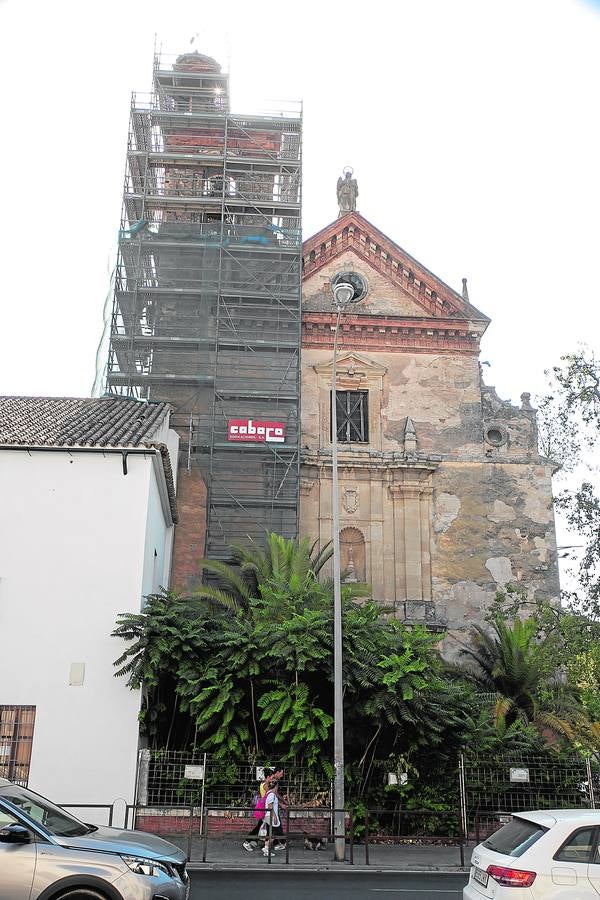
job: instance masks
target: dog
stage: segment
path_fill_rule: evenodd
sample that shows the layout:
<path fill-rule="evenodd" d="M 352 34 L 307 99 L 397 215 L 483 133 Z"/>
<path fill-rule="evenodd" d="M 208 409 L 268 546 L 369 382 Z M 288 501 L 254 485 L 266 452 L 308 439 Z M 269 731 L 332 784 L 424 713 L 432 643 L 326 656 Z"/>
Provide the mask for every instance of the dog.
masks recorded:
<path fill-rule="evenodd" d="M 318 836 L 310 836 L 306 835 L 304 839 L 304 848 L 308 850 L 316 851 L 321 850 L 326 848 L 327 844 L 326 838 Z"/>

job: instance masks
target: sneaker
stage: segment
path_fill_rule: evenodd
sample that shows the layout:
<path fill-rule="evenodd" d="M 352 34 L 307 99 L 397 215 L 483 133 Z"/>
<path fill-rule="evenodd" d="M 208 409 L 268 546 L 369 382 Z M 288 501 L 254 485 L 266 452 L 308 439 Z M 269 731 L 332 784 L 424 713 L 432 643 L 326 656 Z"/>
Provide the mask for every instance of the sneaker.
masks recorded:
<path fill-rule="evenodd" d="M 248 852 L 253 852 L 255 848 L 254 847 L 249 841 L 244 841 L 242 845 L 244 849 Z"/>
<path fill-rule="evenodd" d="M 276 851 L 283 851 L 287 848 L 285 843 L 281 843 L 279 844 L 275 844 L 273 850 Z"/>
<path fill-rule="evenodd" d="M 264 848 L 263 847 L 262 852 L 265 857 L 268 857 L 269 855 L 269 853 L 268 848 Z"/>

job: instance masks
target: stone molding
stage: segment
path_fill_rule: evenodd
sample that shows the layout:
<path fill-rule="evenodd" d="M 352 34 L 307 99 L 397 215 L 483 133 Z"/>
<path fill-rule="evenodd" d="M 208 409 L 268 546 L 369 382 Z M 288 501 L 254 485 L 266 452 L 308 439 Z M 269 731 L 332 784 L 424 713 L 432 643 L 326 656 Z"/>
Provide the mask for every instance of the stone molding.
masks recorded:
<path fill-rule="evenodd" d="M 362 471 L 369 477 L 370 473 L 389 473 L 392 484 L 394 479 L 393 473 L 399 470 L 433 473 L 442 459 L 440 455 L 432 456 L 417 453 L 408 455 L 400 451 L 383 451 L 363 450 L 340 451 L 338 444 L 338 468 L 346 470 L 358 470 L 357 474 Z M 319 478 L 331 478 L 332 460 L 331 451 L 319 451 L 303 450 L 301 454 L 301 465 L 319 468 Z"/>
<path fill-rule="evenodd" d="M 383 388 L 383 378 L 387 371 L 385 367 L 361 355 L 348 350 L 337 359 L 337 390 L 368 390 L 369 447 L 381 451 L 382 441 L 382 426 L 381 411 Z M 332 374 L 333 358 L 313 367 L 317 375 L 319 406 L 319 431 L 321 447 L 331 447 L 330 430 L 330 398 L 332 387 Z M 338 455 L 343 452 L 338 444 Z"/>
<path fill-rule="evenodd" d="M 433 475 L 438 465 L 437 461 L 425 457 L 401 459 L 398 453 L 373 454 L 364 451 L 362 459 L 340 458 L 338 467 L 340 486 L 340 528 L 354 526 L 364 534 L 367 564 L 366 579 L 372 586 L 374 596 L 382 600 L 423 603 L 432 601 L 431 560 Z M 331 498 L 332 462 L 330 455 L 304 452 L 302 459 L 303 475 L 302 484 L 319 485 L 315 514 L 319 522 L 319 536 L 323 542 L 331 533 Z M 353 492 L 357 500 L 356 509 L 348 510 L 344 504 L 345 489 Z M 370 516 L 365 517 L 365 508 L 371 509 Z M 302 490 L 303 496 L 308 496 L 309 490 Z"/>
<path fill-rule="evenodd" d="M 455 321 L 433 322 L 421 319 L 399 318 L 387 316 L 349 315 L 343 317 L 338 344 L 343 352 L 344 346 L 360 350 L 402 352 L 459 352 L 477 356 L 479 352 L 480 337 L 483 332 L 479 323 L 465 322 L 459 326 Z M 314 312 L 302 312 L 302 346 L 306 348 L 333 349 L 336 316 L 332 313 Z"/>
<path fill-rule="evenodd" d="M 383 366 L 367 357 L 357 353 L 352 350 L 348 350 L 337 355 L 336 368 L 337 372 L 338 384 L 340 378 L 346 377 L 352 379 L 366 375 L 373 377 L 383 377 L 387 372 L 387 367 Z M 331 382 L 333 363 L 333 358 L 329 361 L 319 364 L 313 366 L 314 371 L 319 375 L 328 375 Z M 367 369 L 368 373 L 363 373 L 355 370 L 363 368 Z"/>
<path fill-rule="evenodd" d="M 443 282 L 357 212 L 351 212 L 335 221 L 303 243 L 303 279 L 308 278 L 330 261 L 348 249 L 352 249 L 357 256 L 395 285 L 401 288 L 418 303 L 430 317 L 448 316 L 461 319 L 478 319 L 486 327 L 490 320 L 449 286 Z"/>
<path fill-rule="evenodd" d="M 305 479 L 300 479 L 299 492 L 301 496 L 309 496 L 314 486 L 315 481 L 311 479 L 303 478 Z"/>

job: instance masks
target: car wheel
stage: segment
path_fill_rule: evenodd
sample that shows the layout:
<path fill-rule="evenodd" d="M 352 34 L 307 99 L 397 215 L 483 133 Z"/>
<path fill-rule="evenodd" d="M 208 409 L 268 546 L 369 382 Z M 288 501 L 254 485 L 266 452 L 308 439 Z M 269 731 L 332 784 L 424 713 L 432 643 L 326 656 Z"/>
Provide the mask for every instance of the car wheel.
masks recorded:
<path fill-rule="evenodd" d="M 66 893 L 61 893 L 55 900 L 107 900 L 107 896 L 93 888 L 84 887 L 76 888 L 67 889 Z"/>

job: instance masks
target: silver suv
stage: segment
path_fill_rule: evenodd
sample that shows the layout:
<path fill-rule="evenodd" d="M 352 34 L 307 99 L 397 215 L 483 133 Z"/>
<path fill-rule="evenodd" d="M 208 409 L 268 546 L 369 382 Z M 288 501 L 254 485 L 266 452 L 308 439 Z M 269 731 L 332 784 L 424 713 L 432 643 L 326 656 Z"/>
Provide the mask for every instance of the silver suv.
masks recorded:
<path fill-rule="evenodd" d="M 186 856 L 179 848 L 155 836 L 139 832 L 87 825 L 36 793 L 0 778 L 0 900 L 125 900 L 188 900 L 190 884 L 186 869 Z"/>

